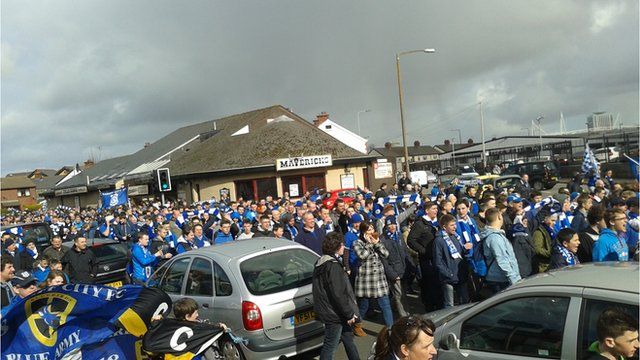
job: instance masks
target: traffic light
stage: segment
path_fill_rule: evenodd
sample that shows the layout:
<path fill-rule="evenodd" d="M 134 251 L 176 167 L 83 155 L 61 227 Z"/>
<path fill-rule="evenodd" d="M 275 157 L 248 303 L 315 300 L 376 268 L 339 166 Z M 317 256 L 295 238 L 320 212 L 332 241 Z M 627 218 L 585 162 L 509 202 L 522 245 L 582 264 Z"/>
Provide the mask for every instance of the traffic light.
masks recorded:
<path fill-rule="evenodd" d="M 167 192 L 171 191 L 172 187 L 171 186 L 171 180 L 169 170 L 168 168 L 162 168 L 157 170 L 158 187 L 161 193 L 162 192 Z"/>

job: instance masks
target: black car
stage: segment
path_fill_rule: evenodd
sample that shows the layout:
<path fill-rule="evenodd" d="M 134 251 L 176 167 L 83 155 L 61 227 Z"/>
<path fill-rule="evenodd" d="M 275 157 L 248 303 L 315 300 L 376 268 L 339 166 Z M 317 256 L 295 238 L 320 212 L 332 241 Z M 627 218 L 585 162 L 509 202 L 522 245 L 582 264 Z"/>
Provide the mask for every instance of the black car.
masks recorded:
<path fill-rule="evenodd" d="M 52 231 L 48 224 L 43 222 L 36 222 L 34 223 L 29 223 L 15 224 L 2 228 L 0 231 L 2 233 L 9 231 L 10 232 L 22 233 L 21 237 L 24 244 L 29 240 L 34 240 L 36 246 L 39 252 L 50 245 L 50 242 L 53 235 Z M 14 232 L 10 230 L 15 229 Z"/>
<path fill-rule="evenodd" d="M 130 280 L 126 270 L 131 256 L 130 251 L 126 243 L 122 243 L 109 238 L 89 238 L 87 241 L 87 247 L 91 249 L 97 259 L 97 275 L 95 283 L 99 284 L 103 284 L 114 287 L 119 287 L 130 282 Z M 63 242 L 63 246 L 70 248 L 73 246 L 73 241 Z"/>
<path fill-rule="evenodd" d="M 551 189 L 558 182 L 558 171 L 554 161 L 541 160 L 540 161 L 536 161 L 512 165 L 504 171 L 503 175 L 520 175 L 527 174 L 529 177 L 529 183 L 535 190 Z"/>

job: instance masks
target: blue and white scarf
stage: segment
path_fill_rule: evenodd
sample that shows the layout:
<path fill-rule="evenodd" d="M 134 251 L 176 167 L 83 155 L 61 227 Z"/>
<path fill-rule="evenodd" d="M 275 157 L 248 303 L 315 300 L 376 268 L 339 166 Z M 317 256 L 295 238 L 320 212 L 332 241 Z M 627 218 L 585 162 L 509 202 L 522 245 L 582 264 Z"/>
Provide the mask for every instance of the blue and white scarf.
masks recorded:
<path fill-rule="evenodd" d="M 397 232 L 392 232 L 388 230 L 385 231 L 385 236 L 389 239 L 393 240 L 397 242 L 398 240 L 398 236 Z"/>
<path fill-rule="evenodd" d="M 446 231 L 442 231 L 442 236 L 445 241 L 451 256 L 454 259 L 462 259 L 461 255 L 457 249 L 450 236 Z M 456 237 L 457 241 L 461 244 L 459 235 L 455 234 L 454 236 Z"/>
<path fill-rule="evenodd" d="M 423 217 L 427 222 L 431 223 L 433 227 L 437 229 L 439 228 L 439 224 L 438 223 L 437 218 L 433 220 L 432 220 L 426 215 L 423 216 Z"/>
<path fill-rule="evenodd" d="M 291 226 L 288 224 L 286 225 L 288 230 L 291 234 L 292 240 L 293 238 L 294 240 L 298 233 L 298 230 L 295 225 L 293 226 Z"/>
<path fill-rule="evenodd" d="M 579 261 L 577 257 L 570 251 L 565 247 L 559 244 L 556 244 L 556 249 L 561 255 L 568 266 L 573 266 L 579 264 Z"/>
<path fill-rule="evenodd" d="M 28 248 L 26 250 L 29 255 L 34 259 L 36 259 L 38 257 L 38 253 L 37 249 L 33 250 L 32 250 Z"/>

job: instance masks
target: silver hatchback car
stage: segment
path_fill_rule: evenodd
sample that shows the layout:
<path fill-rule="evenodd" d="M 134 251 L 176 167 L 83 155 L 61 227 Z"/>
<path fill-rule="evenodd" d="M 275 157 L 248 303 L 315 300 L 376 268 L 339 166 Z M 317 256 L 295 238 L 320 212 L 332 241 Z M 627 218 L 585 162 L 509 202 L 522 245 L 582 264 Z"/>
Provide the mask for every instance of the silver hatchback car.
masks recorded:
<path fill-rule="evenodd" d="M 290 357 L 320 347 L 324 336 L 324 326 L 315 317 L 313 310 L 312 277 L 314 266 L 319 256 L 309 249 L 292 241 L 269 238 L 252 238 L 198 249 L 175 256 L 156 271 L 147 284 L 165 291 L 174 301 L 184 297 L 193 298 L 199 305 L 200 318 L 207 319 L 213 323 L 223 322 L 236 334 L 248 340 L 248 344 L 237 345 L 231 342 L 222 344 L 221 349 L 226 358 L 237 359 L 277 359 L 283 356 Z"/>
<path fill-rule="evenodd" d="M 435 341 L 438 348 L 438 359 L 495 359 L 583 359 L 590 344 L 596 340 L 596 323 L 600 313 L 609 308 L 619 308 L 638 319 L 639 281 L 639 268 L 637 262 L 618 262 L 613 263 L 593 263 L 570 267 L 533 276 L 480 303 L 460 306 L 429 313 L 425 317 L 432 319 L 436 325 Z"/>

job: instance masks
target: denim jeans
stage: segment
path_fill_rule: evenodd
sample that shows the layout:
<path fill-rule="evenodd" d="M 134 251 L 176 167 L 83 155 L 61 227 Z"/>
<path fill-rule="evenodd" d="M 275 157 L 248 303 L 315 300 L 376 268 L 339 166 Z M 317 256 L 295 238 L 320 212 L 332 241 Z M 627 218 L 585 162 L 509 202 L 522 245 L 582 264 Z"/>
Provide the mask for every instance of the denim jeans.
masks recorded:
<path fill-rule="evenodd" d="M 354 336 L 352 328 L 348 324 L 330 323 L 325 325 L 325 335 L 323 345 L 320 356 L 320 360 L 329 360 L 333 359 L 341 338 L 345 349 L 345 351 L 349 360 L 360 360 L 359 354 L 353 338 Z"/>
<path fill-rule="evenodd" d="M 377 300 L 380 307 L 383 313 L 384 320 L 387 327 L 390 328 L 393 324 L 393 315 L 389 298 L 386 294 L 385 296 L 378 298 L 374 298 Z M 358 298 L 360 316 L 363 320 L 369 307 L 370 298 Z"/>
<path fill-rule="evenodd" d="M 449 307 L 453 307 L 457 296 L 459 305 L 469 303 L 469 299 L 467 285 L 466 283 L 458 284 L 451 284 L 443 283 L 442 286 L 444 305 L 445 308 Z"/>

